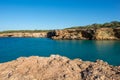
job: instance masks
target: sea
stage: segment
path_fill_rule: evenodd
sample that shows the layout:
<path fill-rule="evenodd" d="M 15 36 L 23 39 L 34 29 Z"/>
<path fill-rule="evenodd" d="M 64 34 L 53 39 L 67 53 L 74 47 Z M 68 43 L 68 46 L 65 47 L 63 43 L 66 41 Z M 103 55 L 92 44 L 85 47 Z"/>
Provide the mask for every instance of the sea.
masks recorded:
<path fill-rule="evenodd" d="M 51 55 L 59 55 L 67 57 L 71 59 L 81 59 L 85 61 L 96 61 L 98 59 L 102 60 L 108 63 L 108 64 L 117 66 L 120 65 L 120 41 L 110 40 L 54 40 L 47 38 L 13 38 L 7 37 L 5 38 L 0 38 L 0 63 L 2 63 L 14 60 L 20 57 L 24 57 L 35 56 L 49 57 Z"/>

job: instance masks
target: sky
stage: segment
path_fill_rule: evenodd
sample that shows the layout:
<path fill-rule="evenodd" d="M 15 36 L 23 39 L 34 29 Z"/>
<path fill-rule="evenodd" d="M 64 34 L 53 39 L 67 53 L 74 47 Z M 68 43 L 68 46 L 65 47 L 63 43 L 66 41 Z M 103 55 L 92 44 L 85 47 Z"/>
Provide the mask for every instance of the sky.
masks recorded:
<path fill-rule="evenodd" d="M 42 30 L 47 29 L 45 30 L 54 29 L 61 29 L 69 27 L 78 26 L 82 26 L 91 24 L 96 23 L 102 23 L 114 21 L 120 21 L 120 0 L 0 0 L 0 31 L 9 30 Z"/>

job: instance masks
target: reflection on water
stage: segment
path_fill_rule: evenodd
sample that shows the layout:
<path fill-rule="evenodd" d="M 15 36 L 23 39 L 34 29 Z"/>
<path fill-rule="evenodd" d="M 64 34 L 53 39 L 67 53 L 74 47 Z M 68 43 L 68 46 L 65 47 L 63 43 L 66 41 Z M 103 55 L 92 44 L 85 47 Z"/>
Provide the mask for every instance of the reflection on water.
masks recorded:
<path fill-rule="evenodd" d="M 102 40 L 104 41 L 95 41 L 96 48 L 98 52 L 102 52 L 101 55 L 102 53 L 106 54 L 108 54 L 106 53 L 111 54 L 107 52 L 111 50 L 115 53 L 120 53 L 115 51 L 116 50 L 119 48 L 120 42 L 120 41 L 114 41 L 110 40 L 112 41 L 108 41 L 104 40 L 106 41 Z"/>
<path fill-rule="evenodd" d="M 116 42 L 120 42 L 118 41 L 114 41 L 110 40 L 112 41 L 100 40 L 99 41 L 95 41 L 95 42 L 98 47 L 101 46 L 106 46 L 110 45 L 111 46 L 115 44 Z"/>
<path fill-rule="evenodd" d="M 27 56 L 31 56 L 35 55 L 40 56 L 48 56 L 52 54 L 57 54 L 68 57 L 72 59 L 76 58 L 80 58 L 84 60 L 96 61 L 94 60 L 99 59 L 101 59 L 108 62 L 109 63 L 115 65 L 120 65 L 120 59 L 119 61 L 120 55 L 120 41 L 103 41 L 85 40 L 53 40 L 45 38 L 0 38 L 0 62 L 4 62 L 12 60 L 18 58 L 16 57 Z"/>
<path fill-rule="evenodd" d="M 115 43 L 117 42 L 115 41 L 95 41 L 97 51 L 100 52 L 101 52 L 101 49 L 104 54 L 107 50 L 109 50 L 113 48 Z"/>
<path fill-rule="evenodd" d="M 64 47 L 64 51 L 61 53 L 65 53 L 62 55 L 67 54 L 64 52 L 70 52 L 68 53 L 72 55 L 66 55 L 69 56 L 71 58 L 73 58 L 78 57 L 83 59 L 84 60 L 88 60 L 95 61 L 97 59 L 101 59 L 108 62 L 109 63 L 116 64 L 120 64 L 119 57 L 120 59 L 120 41 L 110 41 L 102 40 L 104 41 L 100 40 L 102 41 L 97 41 L 91 40 L 93 41 L 89 40 L 61 40 L 56 42 L 60 43 L 61 47 Z M 65 51 L 68 49 L 70 51 Z"/>
<path fill-rule="evenodd" d="M 120 41 L 95 41 L 97 53 L 98 53 L 98 58 L 101 59 L 102 59 L 110 63 L 118 63 L 120 66 L 120 59 L 119 61 L 120 55 Z"/>

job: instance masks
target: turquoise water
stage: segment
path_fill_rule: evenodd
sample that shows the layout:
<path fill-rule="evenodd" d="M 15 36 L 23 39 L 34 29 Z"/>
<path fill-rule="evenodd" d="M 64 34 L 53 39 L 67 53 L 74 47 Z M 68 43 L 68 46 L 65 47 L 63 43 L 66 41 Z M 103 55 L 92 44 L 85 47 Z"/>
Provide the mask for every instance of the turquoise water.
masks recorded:
<path fill-rule="evenodd" d="M 72 59 L 77 58 L 81 58 L 82 60 L 86 60 L 95 61 L 97 59 L 101 59 L 108 62 L 109 64 L 116 65 L 120 65 L 120 41 L 103 41 L 85 40 L 53 40 L 46 38 L 0 38 L 0 63 L 10 61 L 22 56 L 50 56 L 52 54 L 58 54 L 64 56 L 66 56 Z"/>

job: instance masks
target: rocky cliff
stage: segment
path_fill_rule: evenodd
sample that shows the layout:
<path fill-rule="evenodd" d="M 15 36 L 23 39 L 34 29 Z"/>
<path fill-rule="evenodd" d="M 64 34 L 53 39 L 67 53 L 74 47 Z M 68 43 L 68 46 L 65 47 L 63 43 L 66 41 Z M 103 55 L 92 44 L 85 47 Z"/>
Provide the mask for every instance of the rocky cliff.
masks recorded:
<path fill-rule="evenodd" d="M 32 32 L 34 33 L 28 32 L 13 32 L 9 33 L 0 33 L 0 37 L 47 37 L 47 32 Z"/>
<path fill-rule="evenodd" d="M 67 39 L 72 40 L 76 39 L 77 40 L 82 39 L 80 40 L 88 39 L 92 39 L 93 38 L 93 34 L 94 34 L 93 30 L 89 30 L 77 29 L 69 29 L 65 30 L 55 30 L 55 35 L 51 37 L 53 38 L 51 39 L 64 39 L 62 40 Z"/>
<path fill-rule="evenodd" d="M 0 33 L 0 37 L 45 37 L 57 40 L 120 40 L 120 27 L 116 28 L 99 28 L 95 29 L 97 28 L 93 28 L 87 29 L 88 28 L 78 29 L 68 29 L 58 30 L 54 30 L 47 32 L 18 32 L 4 33 Z"/>
<path fill-rule="evenodd" d="M 43 57 L 33 56 L 26 58 L 28 57 L 23 57 L 19 58 L 16 60 L 10 62 L 2 63 L 0 65 L 0 80 L 120 80 L 120 66 L 112 66 L 107 63 L 102 61 L 103 60 L 97 60 L 96 62 L 82 61 L 81 59 L 77 59 L 71 60 L 68 58 L 57 55 L 53 55 L 49 57 Z"/>
<path fill-rule="evenodd" d="M 115 36 L 115 32 L 114 29 L 110 28 L 99 28 L 101 29 L 97 29 L 95 33 L 95 39 L 100 40 L 114 40 L 118 39 L 116 35 Z"/>
<path fill-rule="evenodd" d="M 120 28 L 102 28 L 94 29 L 90 28 L 92 29 L 72 29 L 60 30 L 56 30 L 54 31 L 55 35 L 50 38 L 58 40 L 60 39 L 63 40 L 65 39 L 68 39 L 73 40 L 71 39 L 82 40 L 86 39 L 89 40 L 120 40 Z"/>

